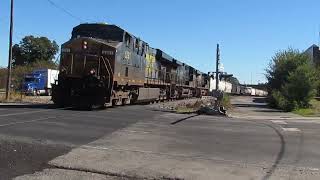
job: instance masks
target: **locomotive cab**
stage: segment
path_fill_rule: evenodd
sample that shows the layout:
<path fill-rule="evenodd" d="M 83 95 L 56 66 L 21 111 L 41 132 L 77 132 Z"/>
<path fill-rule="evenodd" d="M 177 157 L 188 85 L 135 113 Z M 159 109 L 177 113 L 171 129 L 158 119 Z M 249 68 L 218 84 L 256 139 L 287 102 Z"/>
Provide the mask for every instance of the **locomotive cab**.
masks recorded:
<path fill-rule="evenodd" d="M 114 65 L 116 49 L 116 43 L 110 43 L 91 38 L 80 38 L 82 37 L 70 41 L 62 45 L 60 64 L 60 74 L 58 80 L 53 88 L 53 94 L 52 98 L 55 104 L 62 106 L 71 105 L 79 105 L 81 106 L 86 105 L 90 106 L 95 105 L 103 105 L 107 102 L 110 102 L 110 97 L 112 92 Z"/>

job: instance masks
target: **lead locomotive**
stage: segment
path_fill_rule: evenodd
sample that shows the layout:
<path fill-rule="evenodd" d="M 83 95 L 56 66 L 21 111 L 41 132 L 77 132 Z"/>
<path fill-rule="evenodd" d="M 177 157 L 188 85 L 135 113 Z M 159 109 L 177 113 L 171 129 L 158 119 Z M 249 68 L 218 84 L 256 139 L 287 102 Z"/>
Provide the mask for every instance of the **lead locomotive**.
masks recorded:
<path fill-rule="evenodd" d="M 60 72 L 58 80 L 53 86 L 52 98 L 55 104 L 62 106 L 106 106 L 130 104 L 138 102 L 159 101 L 167 99 L 176 99 L 196 96 L 199 97 L 208 93 L 208 75 L 201 72 L 177 60 L 160 50 L 152 48 L 145 42 L 117 26 L 104 24 L 81 24 L 73 29 L 71 39 L 62 45 L 60 64 Z"/>

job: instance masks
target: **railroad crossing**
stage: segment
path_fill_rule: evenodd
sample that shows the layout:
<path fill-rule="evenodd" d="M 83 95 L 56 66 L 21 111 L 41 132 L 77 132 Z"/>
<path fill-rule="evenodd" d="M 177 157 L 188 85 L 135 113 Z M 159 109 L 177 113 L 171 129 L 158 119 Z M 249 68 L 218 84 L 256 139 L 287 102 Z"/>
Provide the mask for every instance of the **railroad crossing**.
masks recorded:
<path fill-rule="evenodd" d="M 137 105 L 112 108 L 100 111 L 81 111 L 73 109 L 55 109 L 49 105 L 0 105 L 0 139 L 1 149 L 0 174 L 3 179 L 46 179 L 134 179 L 150 178 L 163 179 L 167 178 L 188 179 L 293 179 L 319 179 L 320 161 L 318 157 L 320 152 L 313 151 L 320 148 L 319 137 L 320 120 L 315 119 L 305 119 L 289 113 L 273 112 L 262 103 L 253 103 L 253 97 L 238 97 L 231 99 L 235 107 L 230 117 L 220 117 L 189 114 L 177 114 L 151 110 L 149 105 Z"/>

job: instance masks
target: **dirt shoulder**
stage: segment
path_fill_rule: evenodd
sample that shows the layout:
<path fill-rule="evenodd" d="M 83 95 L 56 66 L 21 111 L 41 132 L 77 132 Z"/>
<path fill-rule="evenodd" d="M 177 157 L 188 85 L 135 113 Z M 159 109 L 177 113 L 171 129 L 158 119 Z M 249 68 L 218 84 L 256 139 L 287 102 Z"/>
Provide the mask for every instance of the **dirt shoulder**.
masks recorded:
<path fill-rule="evenodd" d="M 14 103 L 31 104 L 52 104 L 53 102 L 51 100 L 51 96 L 27 96 L 15 95 L 8 101 L 5 100 L 5 94 L 0 94 L 0 103 Z"/>

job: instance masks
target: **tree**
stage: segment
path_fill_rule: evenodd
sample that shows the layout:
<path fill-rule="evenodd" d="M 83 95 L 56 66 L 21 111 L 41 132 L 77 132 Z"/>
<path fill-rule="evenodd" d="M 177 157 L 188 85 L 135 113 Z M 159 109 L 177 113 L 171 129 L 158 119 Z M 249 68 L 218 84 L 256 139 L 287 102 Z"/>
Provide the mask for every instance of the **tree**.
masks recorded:
<path fill-rule="evenodd" d="M 318 65 L 317 64 L 316 68 L 315 72 L 316 70 L 316 76 L 319 81 L 318 85 L 317 83 L 316 92 L 316 96 L 319 97 L 320 97 L 320 66 Z"/>
<path fill-rule="evenodd" d="M 7 68 L 1 67 L 0 68 L 0 89 L 4 89 L 6 86 L 6 82 L 7 72 Z"/>
<path fill-rule="evenodd" d="M 44 61 L 49 62 L 53 60 L 59 49 L 59 47 L 55 41 L 51 41 L 46 37 L 35 37 L 31 35 L 23 38 L 19 44 L 15 44 L 13 47 L 13 66 L 22 65 L 26 65 L 34 63 L 40 61 Z"/>
<path fill-rule="evenodd" d="M 291 111 L 297 108 L 303 108 L 309 106 L 309 101 L 314 97 L 316 88 L 319 83 L 318 82 L 316 73 L 315 68 L 311 66 L 310 61 L 307 55 L 303 54 L 296 50 L 289 48 L 288 50 L 282 51 L 277 53 L 272 59 L 268 69 L 265 71 L 267 72 L 266 76 L 268 81 L 267 85 L 270 96 L 269 99 L 270 105 L 287 111 Z"/>
<path fill-rule="evenodd" d="M 46 62 L 48 61 L 38 61 L 27 65 L 18 65 L 13 68 L 12 73 L 12 83 L 15 88 L 16 89 L 20 89 L 24 80 L 25 75 L 30 73 L 38 69 L 57 69 L 58 67 L 59 66 L 52 61 Z"/>
<path fill-rule="evenodd" d="M 234 84 L 236 85 L 240 84 L 239 80 L 235 77 L 229 77 L 231 78 L 227 78 L 227 82 L 231 82 L 229 83 Z"/>

